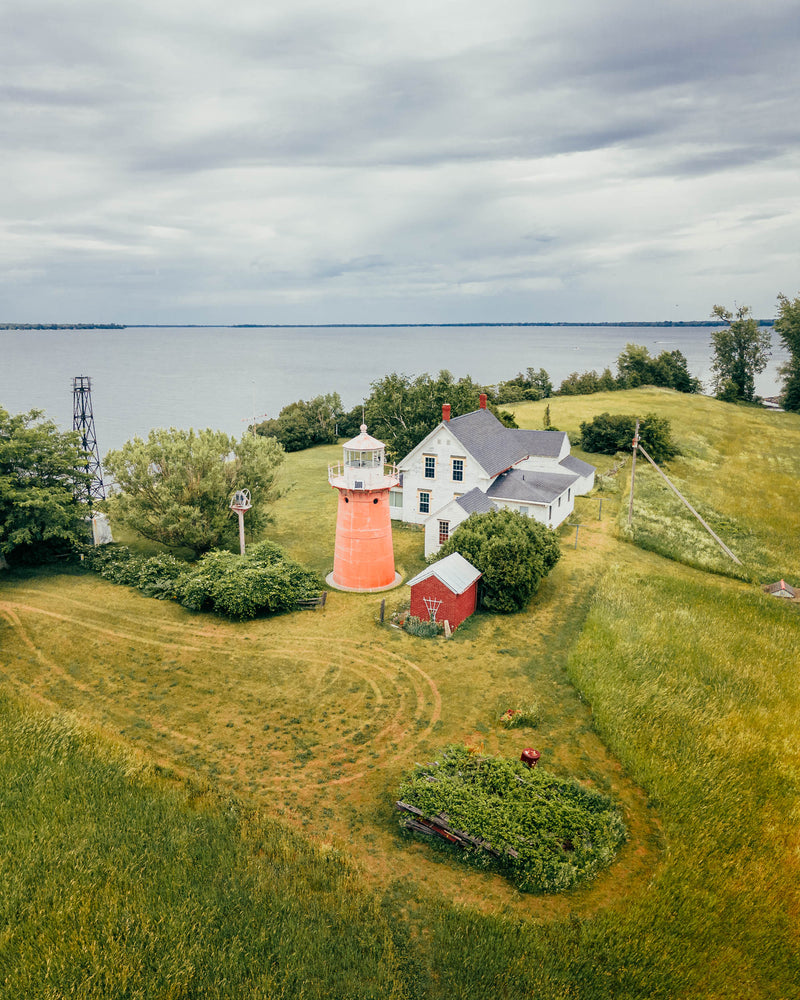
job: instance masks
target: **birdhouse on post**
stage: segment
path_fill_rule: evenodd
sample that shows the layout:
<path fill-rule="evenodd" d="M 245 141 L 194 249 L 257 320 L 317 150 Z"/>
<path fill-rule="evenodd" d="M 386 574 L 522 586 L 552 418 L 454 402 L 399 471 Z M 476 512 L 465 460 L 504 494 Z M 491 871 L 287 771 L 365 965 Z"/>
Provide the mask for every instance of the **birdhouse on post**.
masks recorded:
<path fill-rule="evenodd" d="M 244 519 L 243 519 L 244 513 L 252 507 L 251 500 L 251 496 L 248 489 L 235 491 L 229 507 L 238 513 L 239 525 L 240 553 L 243 557 L 245 553 Z"/>
<path fill-rule="evenodd" d="M 384 443 L 368 435 L 366 425 L 362 424 L 359 435 L 343 445 L 343 462 L 329 466 L 329 483 L 338 493 L 338 504 L 333 572 L 326 577 L 328 584 L 339 590 L 356 591 L 377 591 L 391 588 L 401 581 L 400 573 L 395 573 L 388 491 L 400 481 L 395 466 L 386 466 Z"/>

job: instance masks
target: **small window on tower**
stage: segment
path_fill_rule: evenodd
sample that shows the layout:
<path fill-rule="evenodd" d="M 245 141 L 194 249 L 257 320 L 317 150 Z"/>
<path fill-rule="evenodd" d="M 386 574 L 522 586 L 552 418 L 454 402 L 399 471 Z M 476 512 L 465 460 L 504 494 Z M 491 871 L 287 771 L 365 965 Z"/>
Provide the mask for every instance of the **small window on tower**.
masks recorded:
<path fill-rule="evenodd" d="M 435 472 L 436 458 L 433 456 L 424 456 L 424 478 L 435 478 Z"/>

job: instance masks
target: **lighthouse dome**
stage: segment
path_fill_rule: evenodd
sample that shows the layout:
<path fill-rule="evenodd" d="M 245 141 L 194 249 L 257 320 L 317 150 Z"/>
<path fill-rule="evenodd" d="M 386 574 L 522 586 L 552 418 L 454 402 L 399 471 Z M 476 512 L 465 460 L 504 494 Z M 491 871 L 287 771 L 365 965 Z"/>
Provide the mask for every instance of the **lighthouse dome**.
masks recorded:
<path fill-rule="evenodd" d="M 343 449 L 357 451 L 366 451 L 381 450 L 385 447 L 384 443 L 368 434 L 366 424 L 362 423 L 360 426 L 360 434 L 355 437 L 344 444 Z"/>

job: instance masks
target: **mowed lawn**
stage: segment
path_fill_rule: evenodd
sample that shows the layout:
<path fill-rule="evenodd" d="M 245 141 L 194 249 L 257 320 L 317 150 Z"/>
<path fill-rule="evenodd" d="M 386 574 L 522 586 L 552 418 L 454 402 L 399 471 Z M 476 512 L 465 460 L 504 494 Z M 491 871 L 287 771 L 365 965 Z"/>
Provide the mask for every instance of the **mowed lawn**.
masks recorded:
<path fill-rule="evenodd" d="M 416 996 L 791 997 L 797 981 L 798 858 L 796 832 L 800 811 L 798 607 L 765 596 L 754 583 L 705 572 L 639 549 L 618 536 L 619 511 L 627 508 L 627 466 L 600 506 L 598 498 L 579 499 L 574 521 L 583 527 L 562 529 L 562 559 L 525 614 L 507 617 L 475 616 L 450 642 L 418 640 L 378 623 L 381 596 L 330 593 L 325 609 L 238 625 L 190 613 L 88 575 L 44 574 L 10 577 L 0 587 L 3 689 L 46 712 L 64 709 L 103 739 L 136 750 L 178 778 L 200 779 L 357 863 L 365 891 L 382 900 L 390 919 L 408 930 L 405 960 L 386 972 Z M 541 750 L 543 764 L 608 792 L 622 803 L 631 835 L 615 865 L 589 886 L 557 897 L 522 897 L 497 876 L 465 868 L 424 844 L 401 839 L 392 809 L 394 787 L 403 771 L 454 740 L 515 757 L 528 744 Z M 601 411 L 666 414 L 685 453 L 669 470 L 732 526 L 746 526 L 753 577 L 777 567 L 799 584 L 797 488 L 800 465 L 800 419 L 654 390 L 550 400 L 552 422 L 575 439 L 579 422 Z M 324 576 L 332 566 L 336 497 L 327 483 L 327 465 L 341 450 L 326 447 L 286 457 L 287 478 L 296 484 L 276 506 L 272 537 Z M 422 533 L 403 527 L 395 532 L 396 564 L 406 578 L 422 566 Z M 537 730 L 503 730 L 497 720 L 506 707 L 538 700 L 542 719 Z M 522 426 L 541 426 L 542 403 L 515 407 Z M 408 596 L 402 587 L 385 595 L 389 610 Z M 583 455 L 606 470 L 614 460 Z"/>

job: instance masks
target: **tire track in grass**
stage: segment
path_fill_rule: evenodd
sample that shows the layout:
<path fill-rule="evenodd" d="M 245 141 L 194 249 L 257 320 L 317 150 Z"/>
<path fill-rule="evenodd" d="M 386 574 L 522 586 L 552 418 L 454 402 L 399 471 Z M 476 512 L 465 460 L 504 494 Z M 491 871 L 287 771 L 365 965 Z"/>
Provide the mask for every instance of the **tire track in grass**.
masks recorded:
<path fill-rule="evenodd" d="M 288 752 L 261 736 L 258 756 L 265 767 L 278 765 L 279 773 L 261 777 L 262 783 L 277 786 L 302 779 L 317 786 L 349 783 L 363 777 L 366 770 L 401 745 L 409 749 L 428 737 L 441 715 L 441 695 L 431 676 L 410 659 L 374 644 L 365 655 L 361 642 L 339 639 L 332 655 L 330 638 L 305 634 L 283 639 L 279 647 L 263 636 L 248 644 L 247 653 L 274 665 L 280 657 L 299 665 L 305 673 L 305 698 L 310 690 L 321 705 L 332 709 L 344 703 L 345 721 L 352 724 L 354 706 L 362 707 L 366 721 L 344 734 L 333 731 L 328 739 L 314 740 L 310 758 L 290 762 Z M 165 752 L 164 737 L 194 753 L 213 761 L 215 754 L 210 745 L 214 724 L 175 727 L 174 713 L 135 703 L 156 690 L 152 678 L 128 673 L 124 680 L 125 696 L 101 690 L 102 674 L 94 685 L 72 675 L 40 648 L 31 636 L 20 615 L 39 617 L 119 643 L 161 649 L 176 655 L 183 653 L 227 658 L 231 666 L 230 678 L 240 671 L 244 650 L 232 648 L 231 635 L 226 629 L 209 637 L 209 641 L 197 643 L 197 632 L 192 630 L 192 642 L 179 642 L 180 632 L 187 633 L 187 626 L 169 624 L 174 636 L 166 640 L 137 632 L 135 616 L 121 615 L 123 627 L 110 628 L 93 621 L 94 608 L 65 597 L 64 602 L 81 607 L 86 614 L 79 616 L 19 602 L 0 602 L 0 608 L 23 644 L 37 659 L 44 671 L 30 683 L 10 677 L 15 686 L 42 700 L 37 688 L 54 678 L 73 689 L 95 712 L 99 704 L 107 707 L 109 717 L 126 729 L 141 724 L 142 718 L 152 729 L 155 751 L 161 756 Z M 292 684 L 287 681 L 268 705 L 273 712 L 291 705 Z M 180 667 L 188 684 L 201 680 L 198 666 L 191 664 Z M 248 677 L 248 691 L 272 694 L 268 677 L 261 688 Z M 250 756 L 231 748 L 222 756 L 246 763 Z M 274 727 L 277 734 L 292 737 L 292 731 L 286 724 Z M 244 704 L 233 702 L 245 714 L 256 714 Z M 350 680 L 351 688 L 344 696 L 341 688 Z M 226 736 L 217 722 L 218 740 Z M 49 597 L 29 590 L 26 596 Z M 336 771 L 327 780 L 322 772 Z M 152 634 L 156 624 L 149 622 L 148 627 Z"/>

